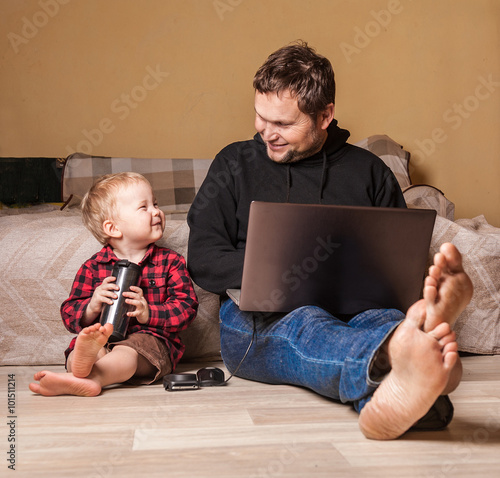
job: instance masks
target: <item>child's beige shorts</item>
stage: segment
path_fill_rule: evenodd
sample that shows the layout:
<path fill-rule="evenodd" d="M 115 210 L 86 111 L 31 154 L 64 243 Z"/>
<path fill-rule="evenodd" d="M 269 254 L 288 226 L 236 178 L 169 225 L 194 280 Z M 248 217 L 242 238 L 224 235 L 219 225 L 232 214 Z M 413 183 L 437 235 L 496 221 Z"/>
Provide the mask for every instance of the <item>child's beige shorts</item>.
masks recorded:
<path fill-rule="evenodd" d="M 154 376 L 134 376 L 126 382 L 134 385 L 151 384 L 172 372 L 172 367 L 168 349 L 165 342 L 150 334 L 146 333 L 135 333 L 128 336 L 123 340 L 106 344 L 106 348 L 109 350 L 118 345 L 128 346 L 136 351 L 153 365 L 156 369 Z"/>

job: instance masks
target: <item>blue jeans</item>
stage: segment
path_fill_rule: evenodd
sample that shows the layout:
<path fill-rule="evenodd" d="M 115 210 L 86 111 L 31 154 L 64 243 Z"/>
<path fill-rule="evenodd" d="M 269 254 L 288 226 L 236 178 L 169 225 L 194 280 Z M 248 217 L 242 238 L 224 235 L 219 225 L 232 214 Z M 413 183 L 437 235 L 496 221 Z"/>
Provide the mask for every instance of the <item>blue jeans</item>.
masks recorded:
<path fill-rule="evenodd" d="M 393 309 L 369 310 L 354 317 L 347 322 L 338 319 L 319 307 L 305 306 L 284 315 L 249 312 L 242 312 L 229 298 L 221 306 L 220 314 L 221 346 L 222 358 L 229 371 L 234 371 L 239 364 L 252 339 L 255 321 L 255 340 L 236 375 L 243 378 L 273 384 L 290 384 L 306 387 L 324 396 L 346 403 L 351 403 L 359 413 L 380 383 L 370 378 L 370 370 L 378 349 L 405 317 L 404 313 Z"/>

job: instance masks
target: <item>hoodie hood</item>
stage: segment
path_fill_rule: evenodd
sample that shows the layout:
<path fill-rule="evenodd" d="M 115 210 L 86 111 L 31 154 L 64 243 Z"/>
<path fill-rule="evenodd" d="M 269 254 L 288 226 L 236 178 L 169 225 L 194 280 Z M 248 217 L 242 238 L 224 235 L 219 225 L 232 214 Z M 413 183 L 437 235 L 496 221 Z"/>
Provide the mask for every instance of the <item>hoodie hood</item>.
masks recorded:
<path fill-rule="evenodd" d="M 345 146 L 346 142 L 350 135 L 349 131 L 338 127 L 338 122 L 334 118 L 327 129 L 328 136 L 321 150 L 313 155 L 293 163 L 275 164 L 283 166 L 286 171 L 286 195 L 285 202 L 289 202 L 290 198 L 290 192 L 292 185 L 292 169 L 299 169 L 303 172 L 299 173 L 304 175 L 304 170 L 310 168 L 316 171 L 318 184 L 318 203 L 322 204 L 323 192 L 327 179 L 328 162 L 334 160 L 333 155 Z M 260 134 L 256 133 L 253 138 L 265 151 L 266 146 Z M 267 150 L 263 153 L 267 156 Z"/>
<path fill-rule="evenodd" d="M 322 149 L 325 151 L 327 155 L 332 155 L 334 154 L 345 145 L 350 135 L 350 131 L 338 127 L 338 122 L 334 119 L 330 124 L 327 130 L 328 135 L 324 145 Z"/>
<path fill-rule="evenodd" d="M 293 165 L 300 164 L 304 166 L 306 162 L 312 166 L 323 161 L 323 150 L 329 156 L 334 154 L 346 144 L 347 140 L 350 136 L 350 132 L 348 130 L 342 129 L 338 126 L 337 120 L 333 119 L 327 130 L 328 135 L 324 144 L 321 150 L 308 158 L 303 159 L 294 163 L 289 163 Z M 265 149 L 266 146 L 260 134 L 256 133 L 254 136 L 254 140 Z"/>

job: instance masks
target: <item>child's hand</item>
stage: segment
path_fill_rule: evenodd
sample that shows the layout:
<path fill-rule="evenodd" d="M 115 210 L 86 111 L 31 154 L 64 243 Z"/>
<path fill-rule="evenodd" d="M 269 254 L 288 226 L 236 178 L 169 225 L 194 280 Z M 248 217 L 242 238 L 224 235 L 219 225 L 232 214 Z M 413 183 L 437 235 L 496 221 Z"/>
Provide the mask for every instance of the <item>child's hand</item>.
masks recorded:
<path fill-rule="evenodd" d="M 143 292 L 141 288 L 136 286 L 130 286 L 130 291 L 124 292 L 123 295 L 126 299 L 125 303 L 135 306 L 135 310 L 126 314 L 131 317 L 135 317 L 139 323 L 144 324 L 148 323 L 149 317 L 149 307 L 147 302 L 143 295 Z"/>
<path fill-rule="evenodd" d="M 104 304 L 112 305 L 114 300 L 118 297 L 116 293 L 119 289 L 118 285 L 115 285 L 116 277 L 110 276 L 103 280 L 103 281 L 95 290 L 85 312 L 85 319 L 91 323 L 100 315 Z"/>

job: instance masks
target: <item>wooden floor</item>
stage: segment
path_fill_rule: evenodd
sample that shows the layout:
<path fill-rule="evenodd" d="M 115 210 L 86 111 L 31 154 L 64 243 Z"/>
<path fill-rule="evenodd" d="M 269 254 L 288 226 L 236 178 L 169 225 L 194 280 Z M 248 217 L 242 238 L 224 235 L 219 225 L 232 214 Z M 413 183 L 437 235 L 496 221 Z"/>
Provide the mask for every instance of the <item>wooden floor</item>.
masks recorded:
<path fill-rule="evenodd" d="M 0 476 L 35 477 L 190 477 L 420 477 L 425 478 L 500 477 L 500 356 L 464 356 L 464 380 L 452 396 L 456 416 L 447 431 L 411 433 L 396 441 L 378 442 L 365 439 L 358 430 L 356 413 L 347 406 L 332 402 L 306 390 L 289 386 L 273 386 L 232 378 L 227 386 L 180 392 L 166 392 L 161 385 L 112 389 L 95 398 L 63 397 L 48 398 L 32 394 L 27 387 L 37 367 L 0 367 L 3 417 L 2 423 Z M 9 384 L 15 385 L 15 398 L 7 393 Z M 201 366 L 184 366 L 181 371 L 195 371 Z M 62 371 L 62 367 L 49 367 L 48 370 Z M 8 467 L 13 464 L 16 471 L 11 474 Z"/>

